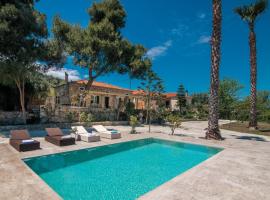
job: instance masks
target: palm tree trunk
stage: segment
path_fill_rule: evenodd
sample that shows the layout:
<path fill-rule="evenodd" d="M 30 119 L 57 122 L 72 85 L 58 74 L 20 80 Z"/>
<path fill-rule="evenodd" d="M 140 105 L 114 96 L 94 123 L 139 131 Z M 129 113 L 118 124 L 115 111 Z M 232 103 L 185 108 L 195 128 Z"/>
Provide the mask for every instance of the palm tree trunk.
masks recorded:
<path fill-rule="evenodd" d="M 211 86 L 209 100 L 209 113 L 208 126 L 208 130 L 206 133 L 206 139 L 210 139 L 221 140 L 222 138 L 220 133 L 218 121 L 219 121 L 218 99 L 219 81 L 219 72 L 221 48 L 221 30 L 222 14 L 222 10 L 221 8 L 222 4 L 221 0 L 213 0 L 213 30 L 211 44 Z"/>
<path fill-rule="evenodd" d="M 249 128 L 253 129 L 257 129 L 257 111 L 256 107 L 257 99 L 257 71 L 256 44 L 256 37 L 254 29 L 254 23 L 250 23 L 249 25 L 250 31 L 249 39 L 250 51 L 250 67 L 251 72 L 250 74 L 251 86 L 250 105 L 250 117 Z"/>

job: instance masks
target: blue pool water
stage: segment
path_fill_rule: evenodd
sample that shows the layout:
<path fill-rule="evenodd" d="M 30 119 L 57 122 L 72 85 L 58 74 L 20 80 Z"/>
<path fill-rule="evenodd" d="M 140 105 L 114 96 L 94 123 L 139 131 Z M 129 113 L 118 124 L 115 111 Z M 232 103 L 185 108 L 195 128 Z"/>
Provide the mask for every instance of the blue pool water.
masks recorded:
<path fill-rule="evenodd" d="M 24 160 L 27 165 L 35 172 L 64 199 L 71 200 L 131 200 L 135 199 L 173 178 L 221 151 L 222 150 L 209 147 L 149 138 L 145 139 L 93 148 L 52 155 L 37 157 Z"/>

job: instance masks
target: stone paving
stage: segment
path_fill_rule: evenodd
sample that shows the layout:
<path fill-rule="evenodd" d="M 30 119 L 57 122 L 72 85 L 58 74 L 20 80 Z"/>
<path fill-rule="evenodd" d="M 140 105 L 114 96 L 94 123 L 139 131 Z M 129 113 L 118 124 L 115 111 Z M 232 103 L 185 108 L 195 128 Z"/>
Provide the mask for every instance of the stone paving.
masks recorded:
<path fill-rule="evenodd" d="M 130 126 L 120 126 L 108 127 L 117 129 L 121 131 L 123 136 L 121 139 L 113 140 L 103 139 L 99 142 L 93 143 L 77 142 L 76 146 L 58 147 L 44 141 L 44 138 L 37 138 L 41 143 L 42 150 L 20 153 L 9 146 L 7 138 L 0 138 L 0 150 L 1 154 L 0 161 L 0 199 L 27 199 L 31 200 L 42 199 L 61 199 L 54 191 L 23 163 L 20 159 L 36 156 L 87 148 L 115 143 L 132 140 L 151 137 L 192 143 L 224 148 L 223 151 L 191 169 L 146 194 L 139 199 L 144 200 L 192 200 L 190 199 L 199 200 L 227 200 L 231 199 L 240 200 L 265 200 L 270 199 L 270 138 L 266 136 L 260 136 L 249 134 L 238 133 L 232 131 L 222 130 L 222 136 L 227 139 L 223 141 L 209 141 L 203 139 L 207 122 L 184 122 L 181 128 L 176 130 L 176 135 L 173 136 L 169 135 L 170 131 L 169 127 L 155 126 L 151 127 L 151 133 L 147 133 L 149 127 L 138 127 L 137 130 L 141 134 L 129 135 Z M 221 123 L 228 123 L 228 121 L 221 121 Z"/>

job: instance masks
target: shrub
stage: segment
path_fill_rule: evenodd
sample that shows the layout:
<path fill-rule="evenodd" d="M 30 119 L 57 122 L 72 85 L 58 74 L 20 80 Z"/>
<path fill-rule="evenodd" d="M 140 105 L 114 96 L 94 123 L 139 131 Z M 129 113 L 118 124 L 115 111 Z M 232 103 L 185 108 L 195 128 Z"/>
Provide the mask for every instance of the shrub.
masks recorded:
<path fill-rule="evenodd" d="M 80 117 L 80 122 L 87 122 L 88 116 L 86 112 L 82 112 L 81 114 L 80 112 L 79 119 Z"/>
<path fill-rule="evenodd" d="M 68 112 L 65 117 L 66 120 L 71 123 L 72 122 L 74 121 L 76 117 L 76 113 L 72 112 Z"/>
<path fill-rule="evenodd" d="M 136 116 L 130 116 L 130 122 L 129 122 L 132 128 L 131 132 L 129 133 L 134 134 L 136 133 L 136 130 L 135 129 L 138 124 L 138 120 Z"/>
<path fill-rule="evenodd" d="M 181 119 L 179 115 L 175 115 L 171 114 L 166 117 L 166 121 L 169 122 L 169 125 L 171 129 L 172 132 L 172 136 L 174 133 L 176 128 L 179 128 L 181 125 Z"/>
<path fill-rule="evenodd" d="M 86 112 L 82 112 L 80 115 L 80 122 L 88 123 L 86 124 L 90 126 L 90 123 L 94 121 L 94 116 L 90 113 L 87 114 Z"/>
<path fill-rule="evenodd" d="M 95 120 L 93 115 L 90 113 L 87 115 L 87 121 L 86 122 L 90 123 L 94 121 Z"/>

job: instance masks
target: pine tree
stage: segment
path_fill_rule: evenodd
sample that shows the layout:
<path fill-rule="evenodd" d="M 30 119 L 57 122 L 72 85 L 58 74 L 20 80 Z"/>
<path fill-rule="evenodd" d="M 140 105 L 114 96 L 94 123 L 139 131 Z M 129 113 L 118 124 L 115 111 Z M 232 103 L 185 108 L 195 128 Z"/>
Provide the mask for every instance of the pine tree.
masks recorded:
<path fill-rule="evenodd" d="M 177 105 L 179 108 L 180 114 L 183 114 L 183 108 L 187 107 L 186 106 L 186 102 L 185 89 L 183 84 L 180 84 L 180 85 L 177 92 Z"/>

